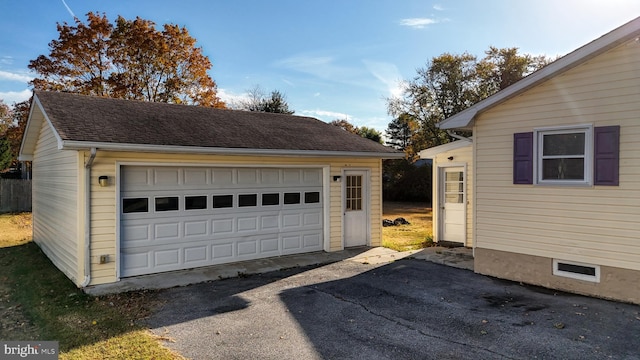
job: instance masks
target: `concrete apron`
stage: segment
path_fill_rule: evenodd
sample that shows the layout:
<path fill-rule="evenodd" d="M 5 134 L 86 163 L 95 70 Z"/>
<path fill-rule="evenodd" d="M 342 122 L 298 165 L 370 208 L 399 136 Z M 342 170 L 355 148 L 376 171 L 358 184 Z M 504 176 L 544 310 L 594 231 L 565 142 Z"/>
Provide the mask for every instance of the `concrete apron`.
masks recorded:
<path fill-rule="evenodd" d="M 83 289 L 86 293 L 96 296 L 136 290 L 151 289 L 161 289 L 223 279 L 263 273 L 298 267 L 329 264 L 340 261 L 352 261 L 364 264 L 383 264 L 406 258 L 413 258 L 464 269 L 473 270 L 473 262 L 472 249 L 460 247 L 456 248 L 432 247 L 423 249 L 400 252 L 382 247 L 358 247 L 336 252 L 317 252 L 261 259 L 168 272 L 125 278 L 113 283 L 89 286 Z"/>

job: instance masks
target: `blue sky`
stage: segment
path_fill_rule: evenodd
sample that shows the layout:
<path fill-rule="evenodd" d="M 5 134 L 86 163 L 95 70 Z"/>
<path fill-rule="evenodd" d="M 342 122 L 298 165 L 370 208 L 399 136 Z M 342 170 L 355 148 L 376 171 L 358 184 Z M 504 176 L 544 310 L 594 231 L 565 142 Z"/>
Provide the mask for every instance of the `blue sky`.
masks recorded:
<path fill-rule="evenodd" d="M 410 78 L 432 58 L 446 52 L 459 54 L 466 51 L 481 57 L 488 46 L 517 47 L 524 53 L 554 56 L 566 54 L 640 15 L 640 0 L 539 0 L 535 1 L 505 0 L 430 1 L 426 0 L 233 0 L 186 0 L 176 1 L 154 0 L 0 0 L 0 98 L 9 104 L 26 99 L 31 95 L 27 83 L 34 75 L 27 70 L 27 63 L 41 54 L 49 55 L 48 43 L 58 37 L 56 22 L 73 22 L 73 14 L 84 21 L 88 11 L 104 12 L 111 20 L 120 15 L 128 19 L 139 17 L 153 21 L 158 25 L 173 23 L 186 27 L 213 64 L 210 74 L 216 82 L 223 100 L 233 101 L 258 84 L 267 91 L 276 89 L 286 94 L 290 107 L 299 115 L 313 116 L 326 121 L 346 118 L 356 125 L 384 130 L 391 119 L 386 110 L 385 98 L 399 94 L 401 80 Z"/>

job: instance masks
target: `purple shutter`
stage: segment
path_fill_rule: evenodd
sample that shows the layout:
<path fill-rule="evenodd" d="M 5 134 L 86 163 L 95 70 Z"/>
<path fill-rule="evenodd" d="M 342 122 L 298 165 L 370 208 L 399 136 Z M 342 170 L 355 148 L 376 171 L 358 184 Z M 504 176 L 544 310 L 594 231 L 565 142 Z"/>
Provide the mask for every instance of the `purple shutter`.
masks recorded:
<path fill-rule="evenodd" d="M 513 163 L 513 184 L 533 184 L 533 132 L 529 132 L 527 133 L 515 133 L 514 136 Z"/>
<path fill-rule="evenodd" d="M 620 126 L 607 126 L 605 127 L 594 127 L 594 185 L 619 186 L 619 146 Z"/>

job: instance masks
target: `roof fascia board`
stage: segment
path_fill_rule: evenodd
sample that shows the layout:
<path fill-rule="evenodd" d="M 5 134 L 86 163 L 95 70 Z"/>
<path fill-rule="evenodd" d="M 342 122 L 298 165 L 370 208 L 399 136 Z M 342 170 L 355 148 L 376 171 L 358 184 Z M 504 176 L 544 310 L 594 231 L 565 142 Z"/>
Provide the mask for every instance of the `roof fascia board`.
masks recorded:
<path fill-rule="evenodd" d="M 470 129 L 477 115 L 493 107 L 518 95 L 543 82 L 615 47 L 640 35 L 640 16 L 624 25 L 583 46 L 499 92 L 483 100 L 463 111 L 444 120 L 436 125 L 441 129 Z"/>
<path fill-rule="evenodd" d="M 58 148 L 65 150 L 87 150 L 94 147 L 103 150 L 125 152 L 123 151 L 140 152 L 165 153 L 217 154 L 222 155 L 243 155 L 266 156 L 284 156 L 307 157 L 321 156 L 346 157 L 395 158 L 403 158 L 405 154 L 401 153 L 356 152 L 332 151 L 300 150 L 264 149 L 234 148 L 201 147 L 164 145 L 130 144 L 75 141 L 63 140 Z"/>

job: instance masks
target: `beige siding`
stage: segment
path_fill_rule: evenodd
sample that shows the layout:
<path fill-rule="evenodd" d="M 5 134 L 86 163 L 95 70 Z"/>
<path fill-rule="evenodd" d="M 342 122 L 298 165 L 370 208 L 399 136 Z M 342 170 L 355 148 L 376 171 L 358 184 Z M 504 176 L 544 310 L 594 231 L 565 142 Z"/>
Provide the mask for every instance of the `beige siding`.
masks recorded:
<path fill-rule="evenodd" d="M 481 115 L 474 129 L 477 174 L 475 182 L 476 247 L 629 269 L 640 270 L 640 141 L 640 47 L 633 42 L 622 45 L 536 87 Z M 591 124 L 595 126 L 620 125 L 620 185 L 584 187 L 528 185 L 512 185 L 513 133 L 530 132 L 535 128 L 579 124 Z"/>
<path fill-rule="evenodd" d="M 434 241 L 439 241 L 439 225 L 440 193 L 439 189 L 440 183 L 439 172 L 438 168 L 455 165 L 466 166 L 466 197 L 467 201 L 466 208 L 466 233 L 465 246 L 469 247 L 473 246 L 473 182 L 473 152 L 472 145 L 437 154 L 433 159 L 433 197 L 432 206 L 435 210 L 433 213 L 433 233 Z M 454 160 L 447 160 L 453 155 Z"/>
<path fill-rule="evenodd" d="M 82 282 L 79 239 L 78 222 L 78 177 L 79 157 L 76 151 L 58 150 L 56 137 L 46 120 L 41 127 L 34 154 L 33 167 L 33 239 L 42 249 L 56 266 L 78 285 Z"/>
<path fill-rule="evenodd" d="M 343 169 L 369 169 L 371 176 L 371 199 L 370 216 L 371 214 L 370 244 L 376 246 L 381 244 L 381 214 L 382 210 L 381 187 L 381 159 L 326 158 L 225 156 L 205 155 L 165 154 L 114 152 L 98 151 L 92 167 L 91 184 L 91 269 L 92 285 L 112 282 L 116 280 L 116 261 L 105 264 L 99 264 L 99 255 L 109 255 L 112 260 L 118 256 L 116 246 L 116 203 L 118 195 L 116 191 L 116 180 L 117 162 L 131 163 L 196 165 L 203 164 L 214 166 L 329 166 L 329 194 L 330 208 L 329 221 L 330 251 L 342 250 L 342 219 L 342 183 L 332 181 L 334 175 L 342 175 Z M 98 177 L 102 175 L 110 176 L 110 187 L 98 187 Z"/>

